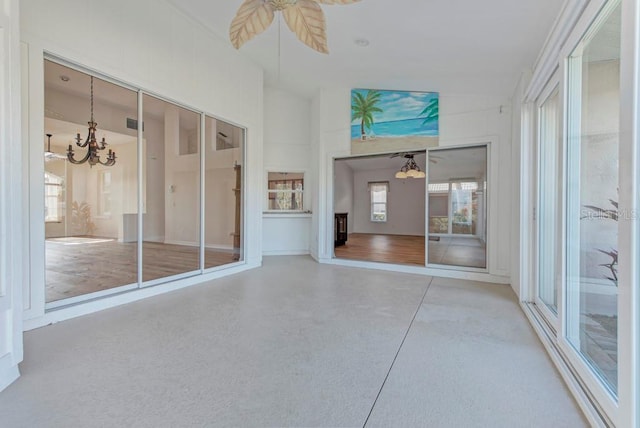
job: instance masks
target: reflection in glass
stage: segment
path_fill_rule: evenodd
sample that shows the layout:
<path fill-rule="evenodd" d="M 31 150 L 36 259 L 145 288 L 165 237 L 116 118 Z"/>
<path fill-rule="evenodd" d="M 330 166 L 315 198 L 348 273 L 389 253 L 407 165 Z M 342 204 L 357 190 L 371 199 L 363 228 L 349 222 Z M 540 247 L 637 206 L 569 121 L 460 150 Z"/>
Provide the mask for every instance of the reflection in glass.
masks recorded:
<path fill-rule="evenodd" d="M 143 101 L 145 155 L 143 165 L 146 181 L 143 222 L 143 281 L 149 281 L 187 273 L 197 273 L 200 268 L 200 159 L 199 151 L 200 131 L 200 115 L 194 112 L 157 98 L 144 94 Z"/>
<path fill-rule="evenodd" d="M 217 119 L 206 116 L 205 121 L 205 262 L 205 269 L 232 263 L 243 259 L 242 232 L 242 215 L 244 130 L 238 127 Z"/>
<path fill-rule="evenodd" d="M 428 256 L 429 264 L 434 264 L 481 268 L 486 268 L 486 200 L 487 150 L 486 146 L 455 149 L 434 150 L 429 153 L 429 183 L 428 187 L 429 213 L 429 235 Z"/>
<path fill-rule="evenodd" d="M 74 145 L 77 132 L 85 140 L 91 115 L 90 106 L 90 76 L 46 59 L 44 63 L 45 87 L 45 133 L 51 135 L 50 140 L 44 137 L 45 259 L 45 301 L 49 303 L 97 292 L 102 292 L 137 282 L 137 237 L 128 226 L 137 223 L 138 196 L 137 165 L 138 161 L 136 131 L 125 127 L 127 119 L 137 119 L 137 93 L 94 77 L 94 117 L 98 125 L 96 137 L 99 141 L 104 137 L 108 144 L 107 150 L 99 152 L 102 160 L 106 160 L 106 152 L 111 149 L 118 153 L 115 165 L 109 167 L 85 164 L 75 165 L 66 160 L 66 150 L 72 143 L 78 159 L 87 151 Z"/>
<path fill-rule="evenodd" d="M 426 170 L 427 157 L 424 151 L 383 155 L 359 156 L 334 160 L 334 170 L 333 209 L 334 213 L 333 232 L 334 237 L 333 248 L 336 259 L 342 259 L 419 266 L 425 266 L 426 198 L 426 176 L 398 178 L 398 171 L 407 164 L 407 159 L 412 159 L 421 170 Z"/>
<path fill-rule="evenodd" d="M 304 173 L 274 172 L 268 172 L 268 209 L 279 211 L 299 211 L 303 210 Z"/>
<path fill-rule="evenodd" d="M 604 13 L 606 19 L 599 20 L 586 39 L 581 42 L 569 58 L 568 162 L 567 229 L 567 338 L 591 368 L 613 392 L 617 392 L 618 343 L 617 284 L 618 236 L 618 167 L 620 80 L 620 4 Z"/>
<path fill-rule="evenodd" d="M 561 282 L 559 260 L 561 255 L 560 222 L 561 192 L 558 184 L 561 173 L 562 146 L 560 142 L 559 99 L 559 93 L 557 88 L 545 101 L 539 109 L 540 120 L 539 133 L 539 182 L 538 207 L 538 262 L 539 266 L 538 283 L 538 292 L 540 300 L 555 314 L 557 310 L 558 287 Z"/>

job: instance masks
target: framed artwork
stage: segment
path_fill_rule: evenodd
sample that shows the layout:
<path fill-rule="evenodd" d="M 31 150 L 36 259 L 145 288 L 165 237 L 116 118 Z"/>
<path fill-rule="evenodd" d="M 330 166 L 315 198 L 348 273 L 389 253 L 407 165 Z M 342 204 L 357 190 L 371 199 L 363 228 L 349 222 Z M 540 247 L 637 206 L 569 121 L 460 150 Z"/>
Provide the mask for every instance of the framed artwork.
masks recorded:
<path fill-rule="evenodd" d="M 419 92 L 364 89 L 352 89 L 351 94 L 351 154 L 365 154 L 382 153 L 394 151 L 419 149 L 438 146 L 439 140 L 439 94 L 435 92 Z"/>

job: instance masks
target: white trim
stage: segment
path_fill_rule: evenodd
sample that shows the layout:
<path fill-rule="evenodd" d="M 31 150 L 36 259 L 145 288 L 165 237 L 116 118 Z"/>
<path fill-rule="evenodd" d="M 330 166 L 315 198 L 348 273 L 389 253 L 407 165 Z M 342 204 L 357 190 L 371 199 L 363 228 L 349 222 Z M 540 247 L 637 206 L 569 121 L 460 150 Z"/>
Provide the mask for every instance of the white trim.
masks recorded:
<path fill-rule="evenodd" d="M 139 245 L 144 241 L 144 223 L 143 219 L 145 211 L 145 203 L 142 183 L 144 183 L 146 179 L 145 175 L 146 171 L 144 164 L 145 161 L 143 147 L 144 134 L 143 130 L 144 126 L 144 116 L 140 117 L 144 110 L 144 92 L 141 90 L 137 90 L 137 118 L 138 122 L 137 137 L 137 161 L 138 173 L 137 194 L 138 198 L 137 219 L 137 280 L 138 287 L 143 281 L 143 262 L 144 258 L 143 251 L 143 245 Z"/>
<path fill-rule="evenodd" d="M 545 329 L 543 322 L 529 304 L 525 302 L 520 302 L 521 307 L 538 337 L 577 403 L 580 407 L 588 421 L 594 427 L 606 427 L 610 426 L 610 422 L 605 420 L 599 410 L 594 404 L 578 378 L 554 342 L 553 334 Z"/>
<path fill-rule="evenodd" d="M 0 360 L 0 391 L 4 390 L 7 387 L 20 377 L 20 373 L 17 365 L 12 365 L 8 367 L 4 367 L 5 365 L 4 361 L 5 357 Z"/>
<path fill-rule="evenodd" d="M 531 102 L 535 100 L 543 89 L 557 67 L 560 51 L 572 31 L 575 24 L 581 15 L 589 0 L 574 0 L 565 2 L 547 38 L 534 66 L 534 72 L 531 80 L 525 92 L 524 102 Z"/>
<path fill-rule="evenodd" d="M 19 0 L 1 0 L 0 5 L 0 321 L 0 362 L 0 390 L 4 389 L 19 376 L 18 364 L 23 360 L 23 342 L 22 331 L 23 261 L 28 258 L 24 244 L 23 225 L 26 220 L 22 211 L 25 198 L 23 194 L 23 147 L 16 147 L 21 141 L 21 122 L 23 111 L 21 107 L 21 95 L 24 88 L 21 84 L 20 70 L 23 59 L 20 40 Z"/>
<path fill-rule="evenodd" d="M 308 212 L 286 211 L 285 212 L 279 211 L 269 211 L 267 212 L 263 212 L 262 218 L 278 218 L 282 219 L 295 218 L 312 218 L 312 213 Z"/>
<path fill-rule="evenodd" d="M 491 274 L 474 271 L 470 269 L 461 269 L 457 267 L 427 267 L 403 265 L 394 264 L 331 258 L 324 258 L 316 259 L 319 263 L 358 268 L 362 268 L 395 272 L 406 273 L 446 278 L 450 278 L 506 285 L 510 284 L 510 277 Z"/>
<path fill-rule="evenodd" d="M 200 243 L 190 241 L 172 240 L 168 240 L 163 242 L 165 243 L 163 244 L 174 245 L 186 246 L 193 247 L 200 247 Z M 204 248 L 212 249 L 223 250 L 231 252 L 234 250 L 233 245 L 223 244 L 205 244 Z M 143 242 L 149 242 L 145 241 Z"/>
<path fill-rule="evenodd" d="M 618 374 L 618 392 L 620 414 L 618 420 L 619 426 L 640 427 L 640 346 L 640 217 L 636 217 L 619 222 L 619 239 L 620 257 L 619 261 L 618 334 L 619 369 Z M 640 1 L 622 1 L 621 65 L 620 135 L 619 176 L 628 178 L 620 182 L 620 209 L 637 214 L 640 208 L 640 109 Z"/>
<path fill-rule="evenodd" d="M 542 175 L 542 119 L 540 115 L 541 110 L 553 95 L 557 95 L 556 128 L 556 135 L 557 139 L 554 156 L 561 150 L 564 154 L 564 131 L 562 110 L 563 100 L 560 84 L 560 70 L 556 69 L 541 92 L 535 103 L 535 136 L 534 140 L 535 164 L 535 176 L 533 182 L 535 186 L 535 215 L 533 228 L 534 234 L 533 238 L 534 246 L 532 253 L 534 266 L 532 271 L 534 276 L 532 280 L 532 300 L 536 302 L 538 308 L 556 333 L 560 328 L 560 317 L 562 302 L 561 294 L 562 290 L 562 276 L 559 284 L 554 280 L 556 302 L 555 313 L 551 308 L 540 296 L 540 233 L 542 189 L 540 187 L 540 182 Z M 556 255 L 556 269 L 563 272 L 564 248 L 563 230 L 564 216 L 564 181 L 561 175 L 556 177 L 561 187 L 556 186 L 555 191 L 552 195 L 555 206 L 560 195 L 560 206 L 556 206 L 556 211 L 555 221 L 559 222 L 557 226 L 555 240 L 562 239 L 561 252 Z M 556 169 L 552 174 L 560 170 L 563 174 L 566 169 L 564 165 L 565 155 L 555 161 Z M 554 248 L 558 247 L 558 243 L 554 240 Z"/>
<path fill-rule="evenodd" d="M 108 289 L 76 296 L 51 302 L 45 303 L 45 311 L 55 310 L 56 309 L 67 306 L 74 305 L 95 299 L 136 289 L 138 288 L 138 283 L 133 283 Z"/>
<path fill-rule="evenodd" d="M 309 249 L 298 249 L 296 250 L 271 250 L 263 251 L 263 256 L 291 256 L 306 255 L 310 255 L 310 253 Z"/>
<path fill-rule="evenodd" d="M 205 263 L 205 251 L 206 229 L 206 155 L 207 151 L 206 144 L 206 115 L 202 113 L 200 114 L 199 129 L 200 140 L 199 143 L 199 152 L 200 156 L 199 160 L 200 167 L 199 186 L 199 225 L 199 264 L 201 273 L 204 273 Z"/>
<path fill-rule="evenodd" d="M 535 193 L 532 188 L 535 180 L 534 170 L 529 159 L 534 159 L 535 153 L 535 145 L 531 143 L 535 140 L 535 105 L 532 101 L 522 105 L 521 126 L 521 139 L 520 168 L 521 174 L 520 195 L 520 297 L 522 302 L 531 302 L 534 298 L 535 271 L 533 255 L 535 251 L 532 247 L 535 237 L 535 223 L 533 215 L 535 204 Z"/>

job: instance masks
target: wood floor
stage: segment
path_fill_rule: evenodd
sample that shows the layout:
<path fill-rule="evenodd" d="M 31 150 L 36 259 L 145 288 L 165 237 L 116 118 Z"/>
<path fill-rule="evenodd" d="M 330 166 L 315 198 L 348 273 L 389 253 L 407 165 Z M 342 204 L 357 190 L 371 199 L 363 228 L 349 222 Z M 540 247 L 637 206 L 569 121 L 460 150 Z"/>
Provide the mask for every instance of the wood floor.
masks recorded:
<path fill-rule="evenodd" d="M 122 243 L 115 240 L 89 237 L 50 238 L 46 242 L 46 302 L 50 302 L 136 283 L 137 279 L 137 243 Z M 161 278 L 199 270 L 199 251 L 197 247 L 147 242 L 143 242 L 143 281 L 149 281 Z M 229 251 L 205 249 L 205 269 L 234 262 L 234 254 Z"/>
<path fill-rule="evenodd" d="M 425 238 L 421 236 L 364 234 L 354 233 L 349 235 L 346 244 L 335 248 L 335 258 L 365 261 L 425 266 Z M 443 237 L 438 241 L 429 241 L 429 263 L 482 268 L 486 266 L 486 248 L 479 240 L 472 238 Z"/>
<path fill-rule="evenodd" d="M 349 235 L 346 244 L 335 248 L 335 254 L 336 258 L 355 260 L 414 265 L 425 266 L 425 240 L 424 236 L 387 235 L 353 233 Z"/>

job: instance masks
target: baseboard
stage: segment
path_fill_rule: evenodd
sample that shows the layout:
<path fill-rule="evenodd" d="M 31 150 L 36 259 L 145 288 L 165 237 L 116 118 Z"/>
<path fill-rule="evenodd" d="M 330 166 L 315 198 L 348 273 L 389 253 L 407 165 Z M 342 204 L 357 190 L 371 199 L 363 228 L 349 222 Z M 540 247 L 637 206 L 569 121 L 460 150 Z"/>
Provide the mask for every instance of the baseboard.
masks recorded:
<path fill-rule="evenodd" d="M 20 375 L 19 370 L 17 365 L 13 366 L 7 367 L 0 369 L 0 392 L 7 388 L 10 385 L 19 378 Z"/>
<path fill-rule="evenodd" d="M 203 274 L 151 286 L 136 289 L 80 303 L 74 305 L 51 310 L 40 317 L 24 321 L 23 328 L 25 332 L 51 324 L 89 314 L 166 293 L 193 286 L 202 285 L 210 281 L 252 269 L 260 267 L 261 263 L 240 262 L 231 266 L 223 266 L 216 270 Z"/>
<path fill-rule="evenodd" d="M 306 255 L 310 255 L 310 251 L 307 249 L 301 249 L 299 250 L 267 250 L 262 252 L 263 256 L 287 256 Z"/>
<path fill-rule="evenodd" d="M 598 427 L 607 428 L 615 426 L 599 409 L 579 378 L 571 367 L 558 348 L 543 323 L 536 311 L 531 305 L 525 302 L 520 302 L 521 307 L 538 337 L 575 400 L 586 418 L 592 427 Z"/>
<path fill-rule="evenodd" d="M 431 267 L 414 266 L 385 263 L 361 261 L 341 259 L 325 259 L 321 258 L 315 260 L 320 263 L 337 265 L 349 267 L 372 269 L 429 276 L 467 280 L 506 285 L 510 283 L 510 278 L 505 276 L 496 275 L 484 272 L 479 272 L 449 269 L 443 269 Z"/>
<path fill-rule="evenodd" d="M 195 247 L 199 247 L 200 244 L 196 242 L 172 240 L 168 240 L 164 242 L 165 244 L 176 245 Z M 213 249 L 229 251 L 234 251 L 234 246 L 230 245 L 205 244 L 205 248 L 209 249 Z"/>

